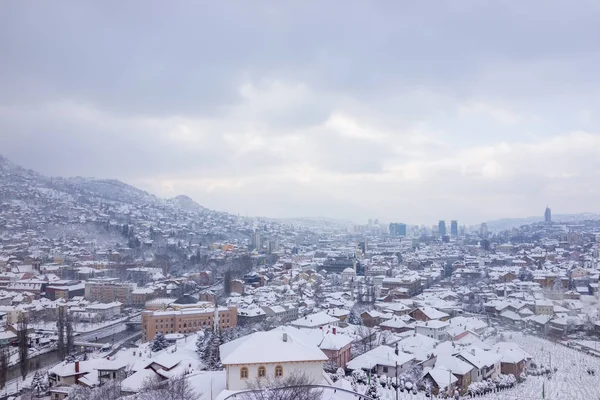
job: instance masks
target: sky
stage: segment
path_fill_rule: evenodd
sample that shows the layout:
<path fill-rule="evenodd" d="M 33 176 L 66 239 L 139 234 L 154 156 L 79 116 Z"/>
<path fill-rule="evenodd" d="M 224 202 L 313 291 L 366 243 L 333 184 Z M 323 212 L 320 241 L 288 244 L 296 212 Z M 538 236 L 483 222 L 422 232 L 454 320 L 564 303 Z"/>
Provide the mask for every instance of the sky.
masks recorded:
<path fill-rule="evenodd" d="M 555 0 L 341 1 L 76 1 L 44 2 L 5 0 L 0 3 L 0 153 L 12 161 L 50 176 L 83 176 L 118 179 L 165 198 L 185 194 L 206 207 L 243 215 L 278 217 L 322 216 L 364 222 L 371 217 L 381 221 L 433 224 L 442 218 L 472 224 L 497 218 L 542 215 L 547 204 L 557 213 L 600 212 L 600 1 L 559 1 Z"/>

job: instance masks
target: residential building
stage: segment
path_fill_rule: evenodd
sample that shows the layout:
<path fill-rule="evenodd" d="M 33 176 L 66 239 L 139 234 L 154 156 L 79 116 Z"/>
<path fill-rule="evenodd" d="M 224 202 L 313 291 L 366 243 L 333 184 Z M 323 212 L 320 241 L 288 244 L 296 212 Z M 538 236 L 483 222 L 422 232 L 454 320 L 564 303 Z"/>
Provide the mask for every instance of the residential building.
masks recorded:
<path fill-rule="evenodd" d="M 283 305 L 279 306 L 265 306 L 261 308 L 265 313 L 267 317 L 275 317 L 279 319 L 281 323 L 285 323 L 296 320 L 298 317 L 298 307 L 291 305 Z"/>
<path fill-rule="evenodd" d="M 226 371 L 226 390 L 243 390 L 248 388 L 248 383 L 258 380 L 279 377 L 284 378 L 295 373 L 301 373 L 316 384 L 323 382 L 323 363 L 328 360 L 327 355 L 316 346 L 288 333 L 277 330 L 263 332 L 257 332 L 226 343 L 220 346 L 221 361 Z"/>
<path fill-rule="evenodd" d="M 129 283 L 123 283 L 117 279 L 100 279 L 102 280 L 87 281 L 85 284 L 85 298 L 92 302 L 96 302 L 109 303 L 117 301 L 123 304 L 128 305 L 132 304 L 132 299 L 133 285 Z"/>
<path fill-rule="evenodd" d="M 436 320 L 430 320 L 425 322 L 421 321 L 417 321 L 414 325 L 415 329 L 415 333 L 420 334 L 432 338 L 436 340 L 443 341 L 448 338 L 448 334 L 446 331 L 450 323 L 444 321 Z"/>

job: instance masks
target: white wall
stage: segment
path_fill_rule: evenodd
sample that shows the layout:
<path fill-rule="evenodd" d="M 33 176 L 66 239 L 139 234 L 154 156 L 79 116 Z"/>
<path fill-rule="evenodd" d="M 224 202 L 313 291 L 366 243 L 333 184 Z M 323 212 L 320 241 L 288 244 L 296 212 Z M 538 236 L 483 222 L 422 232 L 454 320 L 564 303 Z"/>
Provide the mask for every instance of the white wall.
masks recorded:
<path fill-rule="evenodd" d="M 275 367 L 280 364 L 283 368 L 283 378 L 295 372 L 305 374 L 316 384 L 321 384 L 323 380 L 323 362 L 319 361 L 315 362 L 276 363 L 240 365 L 230 365 L 226 366 L 227 376 L 227 390 L 243 390 L 248 389 L 247 385 L 247 381 L 256 382 L 258 375 L 258 367 L 265 366 L 268 377 L 273 377 L 275 372 Z M 249 371 L 248 379 L 240 379 L 240 371 L 242 367 L 247 367 Z"/>

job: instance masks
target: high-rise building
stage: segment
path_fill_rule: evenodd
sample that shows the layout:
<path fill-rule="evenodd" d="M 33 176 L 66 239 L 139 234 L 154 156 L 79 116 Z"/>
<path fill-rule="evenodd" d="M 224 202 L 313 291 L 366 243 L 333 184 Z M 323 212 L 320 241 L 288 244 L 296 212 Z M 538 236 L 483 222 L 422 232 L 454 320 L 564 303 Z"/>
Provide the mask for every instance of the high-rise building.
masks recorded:
<path fill-rule="evenodd" d="M 451 236 L 456 237 L 458 236 L 458 224 L 457 220 L 452 220 L 451 223 Z"/>
<path fill-rule="evenodd" d="M 390 223 L 389 226 L 389 230 L 390 236 L 395 237 L 406 237 L 407 233 L 407 228 L 406 224 L 402 223 Z"/>
<path fill-rule="evenodd" d="M 547 206 L 545 210 L 544 217 L 544 219 L 546 224 L 551 224 L 551 209 Z"/>
<path fill-rule="evenodd" d="M 482 237 L 486 237 L 488 234 L 488 228 L 486 223 L 482 223 L 480 227 L 480 236 Z"/>
<path fill-rule="evenodd" d="M 256 231 L 255 231 L 252 236 L 252 248 L 260 250 L 262 247 L 262 245 L 260 232 Z"/>
<path fill-rule="evenodd" d="M 438 224 L 438 232 L 439 236 L 445 236 L 447 233 L 446 224 L 444 220 L 440 220 Z"/>

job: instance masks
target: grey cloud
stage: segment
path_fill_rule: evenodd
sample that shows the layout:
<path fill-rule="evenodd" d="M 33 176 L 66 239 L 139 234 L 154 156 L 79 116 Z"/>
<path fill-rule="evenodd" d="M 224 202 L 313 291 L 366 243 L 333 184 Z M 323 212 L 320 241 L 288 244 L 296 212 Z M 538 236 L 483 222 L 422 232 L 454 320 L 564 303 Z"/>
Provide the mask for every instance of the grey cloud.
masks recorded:
<path fill-rule="evenodd" d="M 600 81 L 597 77 L 600 3 L 589 0 L 570 2 L 560 0 L 520 2 L 508 1 L 372 2 L 164 2 L 160 1 L 35 3 L 9 0 L 0 4 L 0 154 L 51 175 L 89 175 L 139 181 L 203 178 L 238 182 L 245 188 L 259 180 L 248 213 L 290 215 L 334 213 L 361 218 L 396 203 L 366 198 L 353 202 L 356 180 L 366 175 L 368 192 L 384 198 L 427 198 L 400 203 L 425 219 L 445 209 L 472 218 L 511 212 L 510 207 L 492 209 L 488 205 L 496 198 L 524 213 L 553 196 L 567 208 L 565 191 L 571 190 L 581 208 L 592 207 L 598 195 L 581 193 L 586 182 L 595 182 L 592 175 L 580 172 L 599 167 L 576 148 L 568 165 L 555 167 L 558 172 L 574 169 L 581 174 L 568 178 L 548 178 L 531 163 L 518 164 L 527 169 L 521 176 L 494 181 L 483 179 L 476 163 L 472 174 L 462 174 L 459 157 L 478 146 L 525 142 L 538 143 L 578 128 L 599 133 Z M 323 126 L 338 112 L 365 125 L 366 136 L 384 131 L 383 139 L 353 137 Z M 225 204 L 235 212 L 238 192 L 196 189 L 195 194 L 208 204 Z M 302 170 L 305 163 L 314 169 L 308 183 L 299 185 L 291 171 Z M 392 167 L 403 168 L 405 181 L 385 181 Z M 445 157 L 454 160 L 448 171 L 428 174 Z M 302 199 L 295 206 L 280 205 L 291 199 Z M 408 163 L 418 163 L 420 170 L 408 171 Z M 518 161 L 501 159 L 505 168 Z M 460 114 L 471 105 L 477 112 Z M 385 211 L 390 217 L 401 218 L 395 211 Z M 243 91 L 250 85 L 254 98 Z M 262 184 L 274 185 L 268 190 L 260 190 Z M 172 130 L 184 129 L 179 137 Z M 319 201 L 310 197 L 319 192 Z"/>

